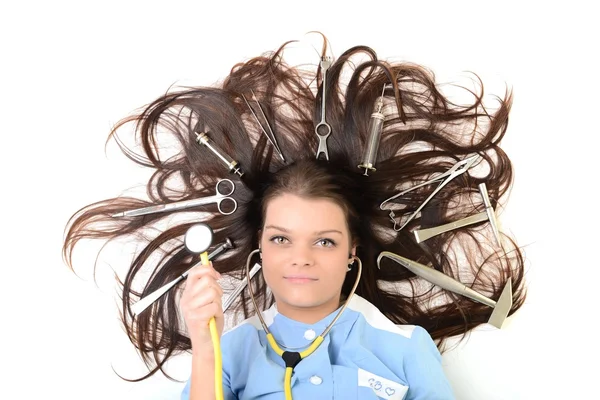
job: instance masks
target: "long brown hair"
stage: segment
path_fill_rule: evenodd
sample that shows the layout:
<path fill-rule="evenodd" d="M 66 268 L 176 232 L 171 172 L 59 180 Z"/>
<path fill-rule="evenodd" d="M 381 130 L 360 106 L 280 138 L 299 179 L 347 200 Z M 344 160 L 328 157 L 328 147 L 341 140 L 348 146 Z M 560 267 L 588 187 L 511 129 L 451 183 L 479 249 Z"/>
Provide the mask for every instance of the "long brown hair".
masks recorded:
<path fill-rule="evenodd" d="M 206 221 L 215 232 L 214 245 L 231 238 L 236 246 L 221 260 L 213 264 L 220 273 L 241 279 L 247 255 L 256 247 L 266 201 L 277 193 L 302 190 L 306 196 L 332 196 L 344 207 L 353 239 L 359 245 L 357 252 L 363 263 L 363 274 L 356 293 L 370 301 L 396 324 L 416 324 L 424 327 L 440 344 L 450 336 L 463 334 L 489 319 L 490 308 L 460 296 L 439 290 L 388 259 L 379 270 L 375 261 L 381 251 L 390 251 L 440 270 L 489 297 L 497 299 L 509 277 L 513 280 L 513 314 L 525 301 L 523 256 L 515 242 L 502 234 L 502 248 L 494 246 L 489 224 L 484 222 L 442 234 L 418 244 L 410 230 L 440 225 L 484 210 L 477 184 L 485 183 L 494 209 L 512 184 L 513 170 L 509 159 L 499 146 L 507 128 L 512 95 L 508 90 L 493 111 L 483 105 L 483 83 L 477 91 L 469 90 L 474 100 L 466 105 L 453 104 L 440 90 L 430 70 L 410 63 L 389 63 L 378 59 L 373 49 L 362 45 L 347 50 L 332 64 L 327 74 L 326 116 L 333 131 L 327 142 L 330 161 L 314 159 L 318 143 L 314 128 L 320 120 L 322 70 L 310 71 L 288 66 L 282 57 L 286 43 L 273 53 L 260 56 L 234 66 L 220 87 L 193 87 L 171 91 L 145 107 L 140 113 L 121 120 L 110 133 L 109 139 L 124 125 L 134 122 L 136 139 L 142 144 L 139 152 L 118 142 L 125 154 L 133 161 L 156 170 L 147 184 L 148 200 L 124 196 L 100 201 L 82 208 L 68 221 L 63 251 L 64 260 L 71 268 L 74 247 L 82 238 L 113 239 L 134 236 L 143 246 L 134 258 L 122 284 L 121 316 L 129 337 L 151 370 L 142 380 L 161 370 L 170 357 L 191 347 L 178 311 L 178 292 L 173 289 L 136 318 L 130 308 L 133 303 L 182 274 L 199 260 L 185 249 L 181 238 L 194 221 L 173 222 L 171 213 L 113 219 L 112 214 L 143 206 L 166 203 L 212 195 L 217 181 L 225 177 L 234 180 L 238 210 L 230 215 L 221 215 L 214 204 L 183 212 Z M 423 182 L 447 170 L 459 160 L 476 153 L 482 157 L 476 167 L 449 182 L 408 226 L 396 233 L 387 211 L 380 209 L 381 203 L 401 190 Z M 385 121 L 375 171 L 366 176 L 359 167 L 368 138 L 368 126 L 374 103 L 383 93 Z M 427 185 L 393 201 L 397 218 L 412 213 L 429 195 L 435 186 Z M 199 132 L 205 132 L 217 146 L 239 163 L 244 176 L 232 175 L 217 157 L 195 141 Z M 252 96 L 262 107 L 286 160 L 281 160 L 255 120 L 244 98 L 258 115 L 260 111 Z M 267 307 L 272 301 L 260 273 L 253 284 L 261 307 Z M 242 293 L 235 309 L 247 317 L 254 312 L 246 292 Z M 346 294 L 356 275 L 350 272 L 342 290 Z M 148 229 L 166 225 L 157 235 L 147 235 Z M 356 56 L 368 57 L 357 65 Z"/>

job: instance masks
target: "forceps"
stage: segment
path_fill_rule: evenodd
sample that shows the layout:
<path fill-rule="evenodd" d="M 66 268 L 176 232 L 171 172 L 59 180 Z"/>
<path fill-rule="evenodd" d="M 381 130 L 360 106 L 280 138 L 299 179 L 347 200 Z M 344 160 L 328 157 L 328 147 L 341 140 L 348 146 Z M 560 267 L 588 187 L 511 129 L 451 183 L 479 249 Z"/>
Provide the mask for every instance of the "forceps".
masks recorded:
<path fill-rule="evenodd" d="M 186 209 L 202 205 L 213 203 L 217 203 L 218 211 L 224 215 L 229 215 L 237 210 L 237 201 L 233 198 L 229 196 L 235 191 L 235 185 L 230 179 L 220 179 L 215 186 L 216 195 L 166 204 L 146 207 L 113 214 L 112 217 L 137 216 L 145 215 L 155 213 L 170 211 Z M 232 205 L 231 211 L 224 211 L 222 207 L 222 202 L 230 202 Z M 224 183 L 229 184 L 231 188 L 230 190 L 219 188 Z"/>
<path fill-rule="evenodd" d="M 321 111 L 321 120 L 315 128 L 315 133 L 318 137 L 319 141 L 318 149 L 315 157 L 318 159 L 320 154 L 324 153 L 326 160 L 329 160 L 326 141 L 331 133 L 331 126 L 326 121 L 326 93 L 327 75 L 327 71 L 331 65 L 331 57 L 323 56 L 320 64 L 323 76 L 322 88 Z"/>
<path fill-rule="evenodd" d="M 244 277 L 243 279 L 234 290 L 227 298 L 223 304 L 222 309 L 223 307 L 223 312 L 227 311 L 227 310 L 245 288 L 248 284 L 248 278 Z M 260 264 L 256 263 L 255 264 L 249 273 L 251 280 L 254 276 L 262 267 Z"/>
<path fill-rule="evenodd" d="M 260 121 L 244 95 L 242 93 L 242 97 L 247 105 L 254 118 L 269 141 L 273 146 L 276 151 L 277 151 L 283 162 L 285 162 L 285 159 L 282 153 L 281 149 L 278 144 L 275 136 L 267 118 L 262 107 L 256 98 L 255 94 L 253 90 L 251 90 L 252 96 L 260 111 L 263 118 L 266 122 L 270 135 L 269 135 Z"/>
<path fill-rule="evenodd" d="M 395 214 L 391 209 L 389 215 L 394 224 L 394 230 L 398 232 L 404 228 L 409 222 L 413 220 L 416 216 L 433 197 L 450 181 L 468 170 L 478 159 L 479 155 L 476 154 L 456 163 L 448 170 L 440 175 L 427 181 L 405 190 L 389 198 L 380 204 L 380 209 L 384 211 L 383 207 L 386 203 L 414 190 L 439 180 L 446 177 L 429 196 L 410 216 L 405 223 L 401 225 L 399 229 L 397 229 L 397 222 L 395 219 Z"/>

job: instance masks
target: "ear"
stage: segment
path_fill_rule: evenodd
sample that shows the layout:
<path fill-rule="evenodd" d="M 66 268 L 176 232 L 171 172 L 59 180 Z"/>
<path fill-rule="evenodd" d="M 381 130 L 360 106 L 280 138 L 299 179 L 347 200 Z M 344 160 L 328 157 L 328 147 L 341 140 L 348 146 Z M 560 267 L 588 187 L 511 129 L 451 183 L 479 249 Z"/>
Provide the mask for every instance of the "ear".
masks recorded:
<path fill-rule="evenodd" d="M 257 243 L 259 250 L 261 247 L 262 236 L 263 232 L 262 229 L 260 230 L 258 230 L 258 245 Z"/>
<path fill-rule="evenodd" d="M 352 258 L 352 256 L 356 256 L 356 251 L 357 247 L 355 244 L 350 250 L 349 258 Z"/>

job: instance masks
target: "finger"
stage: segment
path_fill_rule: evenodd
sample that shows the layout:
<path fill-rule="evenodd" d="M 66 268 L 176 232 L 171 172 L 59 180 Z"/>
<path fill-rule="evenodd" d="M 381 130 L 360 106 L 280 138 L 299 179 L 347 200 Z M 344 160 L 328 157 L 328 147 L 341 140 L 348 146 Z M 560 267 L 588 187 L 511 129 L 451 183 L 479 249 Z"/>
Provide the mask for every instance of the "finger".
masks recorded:
<path fill-rule="evenodd" d="M 222 304 L 222 297 L 221 292 L 218 288 L 210 287 L 205 290 L 192 298 L 188 299 L 185 306 L 189 309 L 197 309 L 205 306 L 212 303 Z"/>
<path fill-rule="evenodd" d="M 194 299 L 204 298 L 206 295 L 211 296 L 217 299 L 222 299 L 223 295 L 223 290 L 217 283 L 212 283 L 202 287 L 196 290 L 191 291 L 186 298 L 190 302 L 194 302 Z"/>
<path fill-rule="evenodd" d="M 214 317 L 217 323 L 217 327 L 218 326 L 220 325 L 222 328 L 224 321 L 224 312 L 221 304 L 220 303 L 216 305 L 217 307 Z"/>
<path fill-rule="evenodd" d="M 191 298 L 195 297 L 199 295 L 211 287 L 219 291 L 219 292 L 222 297 L 223 292 L 222 288 L 215 279 L 211 276 L 206 276 L 206 275 L 195 281 L 194 280 L 190 281 L 184 290 L 183 297 L 187 298 Z"/>
<path fill-rule="evenodd" d="M 220 320 L 224 318 L 222 308 L 220 304 L 215 303 L 211 303 L 201 307 L 203 308 L 196 309 L 191 312 L 184 314 L 184 318 L 186 323 L 193 322 L 202 322 L 207 323 L 213 318 Z"/>
<path fill-rule="evenodd" d="M 219 273 L 213 268 L 212 263 L 208 265 L 204 265 L 200 264 L 195 266 L 191 268 L 188 274 L 188 279 L 198 279 L 202 276 L 208 275 L 212 275 L 216 279 L 220 279 L 221 277 Z"/>
<path fill-rule="evenodd" d="M 197 307 L 201 307 L 207 304 L 214 303 L 221 303 L 222 296 L 221 291 L 217 288 L 211 286 L 207 288 L 201 293 L 189 300 L 189 304 Z"/>
<path fill-rule="evenodd" d="M 209 278 L 215 281 L 218 280 L 219 274 L 213 269 L 208 266 L 196 266 L 198 267 L 193 267 L 187 277 L 187 281 L 192 283 L 190 284 L 195 284 L 196 281 L 200 281 L 206 278 Z"/>
<path fill-rule="evenodd" d="M 196 311 L 185 316 L 186 325 L 191 323 L 195 324 L 202 323 L 207 325 L 213 317 L 216 320 L 222 318 L 220 314 L 219 307 L 217 304 L 212 303 Z"/>
<path fill-rule="evenodd" d="M 196 321 L 194 322 L 202 321 L 208 324 L 213 317 L 215 320 L 219 321 L 224 318 L 223 314 L 222 309 L 219 304 L 214 303 L 210 303 L 193 313 L 186 317 L 186 321 Z"/>
<path fill-rule="evenodd" d="M 188 278 L 192 277 L 193 278 L 198 276 L 202 276 L 206 274 L 214 274 L 215 271 L 211 264 L 207 265 L 197 264 L 195 266 L 191 268 L 188 274 Z"/>

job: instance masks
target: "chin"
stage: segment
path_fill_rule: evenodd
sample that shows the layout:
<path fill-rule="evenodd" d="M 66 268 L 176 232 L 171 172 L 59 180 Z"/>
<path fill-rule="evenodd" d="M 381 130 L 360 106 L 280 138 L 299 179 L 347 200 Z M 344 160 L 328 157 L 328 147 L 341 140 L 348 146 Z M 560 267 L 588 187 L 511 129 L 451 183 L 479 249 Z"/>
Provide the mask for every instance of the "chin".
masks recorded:
<path fill-rule="evenodd" d="M 319 306 L 325 302 L 321 301 L 320 301 L 312 299 L 290 299 L 286 298 L 282 300 L 289 305 L 294 307 L 301 308 L 311 308 Z"/>
<path fill-rule="evenodd" d="M 277 298 L 278 300 L 287 304 L 294 307 L 303 308 L 308 308 L 317 307 L 322 305 L 326 303 L 330 300 L 328 296 L 323 297 L 321 292 L 321 296 L 319 296 L 314 293 L 306 293 L 308 292 L 300 293 L 291 293 L 288 291 L 284 295 Z"/>

